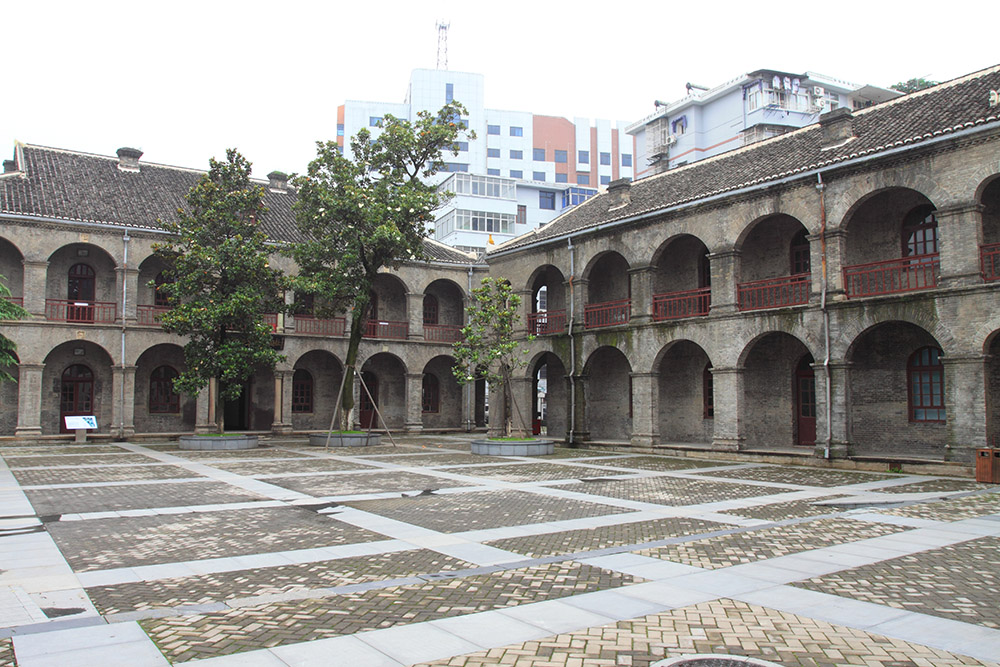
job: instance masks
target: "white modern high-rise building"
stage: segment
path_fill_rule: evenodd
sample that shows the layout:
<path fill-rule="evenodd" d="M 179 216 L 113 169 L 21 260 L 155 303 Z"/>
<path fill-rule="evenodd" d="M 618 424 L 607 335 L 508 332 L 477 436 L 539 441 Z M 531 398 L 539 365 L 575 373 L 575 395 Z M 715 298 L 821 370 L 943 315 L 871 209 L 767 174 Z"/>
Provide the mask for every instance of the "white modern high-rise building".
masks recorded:
<path fill-rule="evenodd" d="M 414 69 L 403 103 L 348 101 L 338 108 L 338 141 L 348 155 L 350 151 L 348 139 L 364 126 L 377 136 L 377 122 L 386 114 L 413 120 L 420 111 L 436 112 L 449 101 L 460 101 L 469 113 L 464 119 L 477 138 L 460 144 L 459 155 L 446 155 L 448 173 L 437 175 L 442 187 L 457 195 L 439 212 L 433 238 L 462 250 L 480 251 L 546 224 L 566 209 L 597 193 L 600 187 L 620 178 L 634 178 L 634 142 L 624 131 L 627 122 L 539 115 L 531 112 L 488 109 L 484 107 L 484 77 L 480 74 L 441 70 Z"/>

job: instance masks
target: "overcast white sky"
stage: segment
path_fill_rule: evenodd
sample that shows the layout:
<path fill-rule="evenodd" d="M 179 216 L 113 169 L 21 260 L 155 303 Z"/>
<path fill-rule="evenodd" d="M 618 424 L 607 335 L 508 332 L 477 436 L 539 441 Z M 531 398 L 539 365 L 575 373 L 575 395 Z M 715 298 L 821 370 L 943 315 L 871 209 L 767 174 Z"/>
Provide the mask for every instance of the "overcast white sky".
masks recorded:
<path fill-rule="evenodd" d="M 484 73 L 487 107 L 563 116 L 634 120 L 652 112 L 654 99 L 671 101 L 683 96 L 686 81 L 712 86 L 755 68 L 818 72 L 850 81 L 885 86 L 913 77 L 945 80 L 1000 63 L 995 0 L 893 3 L 875 0 L 830 2 L 567 2 L 511 0 L 500 2 L 328 0 L 324 2 L 182 0 L 113 2 L 109 0 L 8 0 L 0 8 L 0 153 L 8 160 L 17 141 L 110 155 L 122 145 L 142 149 L 144 161 L 200 168 L 234 146 L 253 162 L 258 178 L 273 170 L 302 171 L 314 154 L 314 141 L 335 138 L 337 106 L 348 99 L 402 102 L 411 69 L 436 67 L 437 18 L 449 20 L 448 69 Z"/>

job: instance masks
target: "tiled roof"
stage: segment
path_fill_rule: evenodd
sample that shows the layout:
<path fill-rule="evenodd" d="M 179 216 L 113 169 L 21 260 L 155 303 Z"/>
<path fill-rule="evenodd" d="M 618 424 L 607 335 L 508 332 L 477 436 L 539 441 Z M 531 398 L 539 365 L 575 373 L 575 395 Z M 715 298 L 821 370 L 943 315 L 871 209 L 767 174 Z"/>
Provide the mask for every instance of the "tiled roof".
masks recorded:
<path fill-rule="evenodd" d="M 205 172 L 196 170 L 141 162 L 138 171 L 119 170 L 119 158 L 32 145 L 18 145 L 15 150 L 15 161 L 18 172 L 0 175 L 0 214 L 10 214 L 26 218 L 52 219 L 70 222 L 80 221 L 134 229 L 161 230 L 160 220 L 175 220 L 178 208 L 186 207 L 185 195 Z M 295 199 L 295 191 L 277 192 L 270 190 L 266 181 L 256 181 L 264 186 L 268 214 L 263 218 L 262 226 L 270 239 L 277 242 L 291 242 L 299 237 L 291 207 Z M 475 262 L 470 255 L 429 240 L 424 245 L 431 260 L 466 264 Z"/>
<path fill-rule="evenodd" d="M 852 113 L 853 139 L 840 147 L 823 149 L 823 128 L 817 123 L 777 137 L 634 182 L 629 187 L 630 203 L 609 211 L 610 196 L 605 193 L 571 209 L 545 226 L 504 243 L 489 254 L 508 251 L 538 242 L 557 239 L 604 224 L 650 214 L 672 207 L 688 204 L 748 187 L 766 183 L 902 146 L 915 145 L 938 136 L 1000 120 L 1000 107 L 989 107 L 990 92 L 1000 89 L 1000 65 L 871 107 Z"/>

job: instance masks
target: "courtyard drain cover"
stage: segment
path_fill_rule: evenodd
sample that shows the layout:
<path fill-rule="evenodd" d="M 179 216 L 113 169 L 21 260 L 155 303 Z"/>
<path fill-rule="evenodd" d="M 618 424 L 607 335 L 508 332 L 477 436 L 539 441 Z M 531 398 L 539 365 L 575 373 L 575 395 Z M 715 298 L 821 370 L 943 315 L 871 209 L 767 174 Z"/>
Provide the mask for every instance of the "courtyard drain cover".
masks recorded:
<path fill-rule="evenodd" d="M 715 654 L 698 654 L 674 658 L 670 658 L 653 663 L 650 667 L 782 667 L 778 663 L 742 656 Z"/>

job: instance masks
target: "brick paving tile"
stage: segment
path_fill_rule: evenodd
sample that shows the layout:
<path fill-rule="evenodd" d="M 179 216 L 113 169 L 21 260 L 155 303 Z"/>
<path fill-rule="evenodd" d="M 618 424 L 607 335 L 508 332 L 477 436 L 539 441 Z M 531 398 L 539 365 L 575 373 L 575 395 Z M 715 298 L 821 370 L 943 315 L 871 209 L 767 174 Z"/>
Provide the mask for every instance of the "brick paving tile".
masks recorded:
<path fill-rule="evenodd" d="M 952 479 L 939 479 L 926 480 L 914 483 L 896 486 L 889 486 L 872 490 L 884 493 L 891 493 L 895 494 L 904 493 L 954 492 L 982 490 L 983 485 L 972 480 Z"/>
<path fill-rule="evenodd" d="M 86 592 L 103 615 L 140 610 L 198 604 L 242 598 L 340 586 L 421 574 L 452 571 L 473 567 L 470 563 L 428 550 L 416 550 L 362 557 L 349 558 L 296 565 L 272 567 L 89 588 Z"/>
<path fill-rule="evenodd" d="M 612 467 L 636 470 L 659 471 L 686 470 L 724 465 L 725 463 L 717 461 L 709 461 L 697 459 L 659 456 L 639 456 L 610 460 L 592 462 L 598 465 L 604 465 Z"/>
<path fill-rule="evenodd" d="M 642 543 L 675 537 L 699 534 L 729 527 L 719 523 L 689 518 L 667 518 L 662 519 L 577 530 L 498 540 L 485 543 L 491 546 L 535 558 L 557 555 L 564 555 L 612 547 Z"/>
<path fill-rule="evenodd" d="M 450 468 L 450 472 L 511 482 L 524 482 L 598 477 L 624 473 L 613 473 L 588 467 L 584 467 L 567 464 L 545 463 L 529 463 L 525 464 L 514 464 L 479 466 L 465 470 Z"/>
<path fill-rule="evenodd" d="M 16 662 L 13 647 L 13 643 L 11 638 L 2 638 L 0 641 L 0 667 L 15 667 L 17 663 Z"/>
<path fill-rule="evenodd" d="M 640 554 L 704 568 L 711 569 L 758 561 L 838 544 L 901 532 L 908 529 L 893 525 L 853 521 L 846 519 L 825 519 L 810 522 L 767 528 L 660 547 L 640 550 Z"/>
<path fill-rule="evenodd" d="M 220 482 L 208 481 L 199 481 L 173 484 L 167 483 L 46 489 L 29 489 L 24 492 L 38 515 L 46 515 L 170 507 L 179 507 L 265 500 L 262 496 Z"/>
<path fill-rule="evenodd" d="M 417 453 L 421 452 L 420 448 L 407 445 L 394 446 L 390 444 L 384 444 L 376 446 L 337 448 L 332 447 L 328 450 L 331 454 L 353 456 L 364 458 L 375 456 L 381 458 L 386 456 Z M 313 451 L 323 451 L 322 447 L 310 447 L 309 449 Z M 388 438 L 383 438 L 382 442 L 384 443 Z"/>
<path fill-rule="evenodd" d="M 33 445 L 17 445 L 0 447 L 0 455 L 5 457 L 11 455 L 22 456 L 74 454 L 129 453 L 117 445 L 94 445 L 56 444 L 43 446 Z"/>
<path fill-rule="evenodd" d="M 21 456 L 6 455 L 4 458 L 10 468 L 15 469 L 22 469 L 61 466 L 93 466 L 114 465 L 134 463 L 138 464 L 147 463 L 154 464 L 159 462 L 145 455 L 126 452 L 121 453 L 65 454 Z"/>
<path fill-rule="evenodd" d="M 628 510 L 582 501 L 565 499 L 512 490 L 501 490 L 440 495 L 431 495 L 394 499 L 351 502 L 347 504 L 363 510 L 438 531 L 449 533 L 595 516 L 624 513 Z"/>
<path fill-rule="evenodd" d="M 305 458 L 304 454 L 273 448 L 259 448 L 247 450 L 220 450 L 216 451 L 210 450 L 160 450 L 175 456 L 204 463 L 216 460 L 221 461 L 245 459 L 249 460 L 262 459 L 282 459 Z"/>
<path fill-rule="evenodd" d="M 283 507 L 153 516 L 100 519 L 46 524 L 47 529 L 72 567 L 78 571 L 83 571 L 290 550 L 378 540 L 381 536 L 302 508 Z"/>
<path fill-rule="evenodd" d="M 32 486 L 129 481 L 164 479 L 195 478 L 202 476 L 182 467 L 166 464 L 155 463 L 150 465 L 133 465 L 117 467 L 54 468 L 42 469 L 35 468 L 23 469 L 15 469 L 11 471 L 19 483 L 24 486 Z"/>
<path fill-rule="evenodd" d="M 771 466 L 703 473 L 707 476 L 719 477 L 820 487 L 832 487 L 865 483 L 896 478 L 896 475 L 886 474 L 817 469 L 811 468 L 795 468 Z"/>
<path fill-rule="evenodd" d="M 736 483 L 712 482 L 704 480 L 693 480 L 670 477 L 652 477 L 623 480 L 618 480 L 583 482 L 561 485 L 554 487 L 581 493 L 674 506 L 693 505 L 728 500 L 783 493 L 783 490 L 762 486 L 743 485 Z"/>
<path fill-rule="evenodd" d="M 672 611 L 491 650 L 483 651 L 416 666 L 483 667 L 501 665 L 516 667 L 610 667 L 624 665 L 647 667 L 658 660 L 695 654 L 726 654 L 767 660 L 788 667 L 973 667 L 997 667 L 998 663 L 986 662 L 901 640 L 727 599 L 721 599 Z"/>
<path fill-rule="evenodd" d="M 954 521 L 1000 513 L 1000 493 L 989 493 L 931 502 L 920 503 L 891 509 L 880 509 L 879 512 L 888 515 L 943 521 Z"/>
<path fill-rule="evenodd" d="M 377 460 L 381 463 L 389 463 L 401 466 L 435 467 L 490 463 L 491 462 L 502 463 L 506 461 L 503 457 L 475 455 L 462 453 L 426 453 L 406 452 L 396 456 L 380 456 Z"/>
<path fill-rule="evenodd" d="M 815 504 L 819 500 L 833 500 L 848 497 L 844 495 L 831 495 L 815 500 L 805 500 L 774 503 L 753 507 L 749 507 L 725 511 L 727 514 L 770 521 L 780 521 L 792 518 L 802 518 L 842 512 L 845 508 L 836 506 Z"/>
<path fill-rule="evenodd" d="M 1000 604 L 997 599 L 1000 588 L 1000 538 L 988 537 L 926 551 L 796 583 L 800 587 L 931 615 L 943 617 L 992 628 L 1000 628 Z"/>
<path fill-rule="evenodd" d="M 467 483 L 404 471 L 386 471 L 381 472 L 335 475 L 312 475 L 292 477 L 270 477 L 266 479 L 267 483 L 318 497 L 350 495 L 383 492 L 419 492 L 430 489 L 435 489 L 468 486 Z"/>
<path fill-rule="evenodd" d="M 314 472 L 325 472 L 355 470 L 374 470 L 372 466 L 359 462 L 345 461 L 329 458 L 311 458 L 305 459 L 292 459 L 224 462 L 212 463 L 213 467 L 240 475 L 252 476 Z"/>
<path fill-rule="evenodd" d="M 484 575 L 357 593 L 240 608 L 223 612 L 145 620 L 140 623 L 168 659 L 176 662 L 221 655 L 461 615 L 618 587 L 638 580 L 628 576 L 577 563 L 563 562 Z"/>
<path fill-rule="evenodd" d="M 543 459 L 577 458 L 596 457 L 603 457 L 616 455 L 618 453 L 605 450 L 555 446 L 553 454 L 536 457 Z"/>

